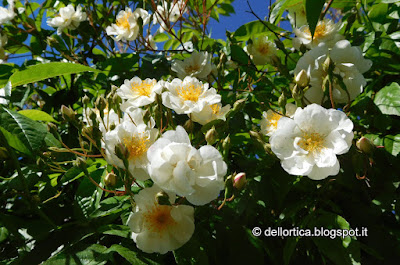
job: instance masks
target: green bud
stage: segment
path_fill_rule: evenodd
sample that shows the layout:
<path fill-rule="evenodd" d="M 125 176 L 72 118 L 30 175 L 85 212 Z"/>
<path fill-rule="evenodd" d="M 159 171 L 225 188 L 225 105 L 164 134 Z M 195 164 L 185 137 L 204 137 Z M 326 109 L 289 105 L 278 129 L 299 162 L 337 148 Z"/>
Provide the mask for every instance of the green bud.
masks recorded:
<path fill-rule="evenodd" d="M 372 155 L 376 147 L 373 142 L 369 139 L 365 137 L 361 137 L 356 143 L 357 148 L 364 153 L 368 155 Z"/>
<path fill-rule="evenodd" d="M 82 98 L 82 102 L 84 105 L 88 105 L 90 102 L 90 98 L 86 95 Z"/>
<path fill-rule="evenodd" d="M 155 199 L 159 205 L 171 205 L 169 198 L 169 196 L 165 191 L 161 191 L 159 192 L 155 195 Z"/>
<path fill-rule="evenodd" d="M 55 124 L 50 122 L 50 123 L 47 124 L 47 128 L 50 133 L 54 135 L 53 136 L 57 139 L 59 138 L 59 134 L 57 128 L 57 126 Z"/>
<path fill-rule="evenodd" d="M 116 185 L 117 181 L 117 175 L 112 172 L 108 173 L 104 178 L 104 182 L 106 186 L 110 187 L 114 187 Z"/>
<path fill-rule="evenodd" d="M 322 66 L 323 70 L 323 71 L 327 72 L 331 72 L 333 71 L 333 67 L 334 67 L 333 63 L 330 57 L 328 56 L 325 60 Z"/>
<path fill-rule="evenodd" d="M 129 155 L 129 151 L 124 144 L 120 143 L 119 143 L 115 146 L 115 150 L 114 150 L 117 157 L 122 160 L 126 160 Z"/>
<path fill-rule="evenodd" d="M 241 100 L 237 100 L 233 105 L 233 111 L 236 112 L 237 112 L 243 109 L 246 101 L 246 99 L 239 99 Z"/>
<path fill-rule="evenodd" d="M 122 100 L 118 94 L 114 94 L 112 100 L 112 101 L 114 105 L 115 106 L 119 106 L 122 102 Z"/>
<path fill-rule="evenodd" d="M 302 100 L 303 96 L 304 96 L 304 92 L 302 88 L 301 88 L 296 84 L 293 88 L 292 93 L 292 97 L 296 100 Z"/>
<path fill-rule="evenodd" d="M 99 97 L 98 97 L 95 104 L 96 108 L 100 111 L 100 115 L 102 114 L 104 109 L 106 109 L 107 105 L 107 103 L 106 99 L 102 96 L 101 96 Z"/>
<path fill-rule="evenodd" d="M 222 145 L 222 147 L 225 152 L 228 152 L 230 148 L 231 142 L 230 136 L 229 135 L 223 140 Z"/>
<path fill-rule="evenodd" d="M 211 145 L 212 145 L 217 141 L 218 137 L 218 133 L 215 128 L 214 126 L 206 132 L 205 138 L 208 144 Z"/>
<path fill-rule="evenodd" d="M 286 104 L 287 100 L 287 99 L 284 93 L 282 93 L 278 100 L 278 105 L 283 109 L 285 109 Z"/>
<path fill-rule="evenodd" d="M 188 132 L 193 132 L 195 124 L 194 123 L 191 119 L 188 119 L 185 123 L 183 127 L 184 127 L 184 129 Z"/>
<path fill-rule="evenodd" d="M 69 107 L 67 107 L 64 105 L 62 105 L 61 108 L 61 112 L 62 116 L 65 121 L 69 121 L 70 122 L 74 120 L 75 118 L 76 113 Z"/>

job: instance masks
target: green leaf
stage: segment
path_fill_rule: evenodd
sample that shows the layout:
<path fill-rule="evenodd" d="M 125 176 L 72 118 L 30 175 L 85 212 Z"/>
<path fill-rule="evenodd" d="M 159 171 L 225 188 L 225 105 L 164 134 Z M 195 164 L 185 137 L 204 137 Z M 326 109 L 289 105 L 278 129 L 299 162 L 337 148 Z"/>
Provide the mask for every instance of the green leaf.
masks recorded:
<path fill-rule="evenodd" d="M 6 227 L 0 227 L 0 243 L 7 239 L 8 235 L 9 235 L 9 233 Z"/>
<path fill-rule="evenodd" d="M 306 4 L 305 5 L 307 22 L 309 26 L 309 29 L 313 38 L 314 34 L 314 33 L 323 7 L 325 3 L 325 0 L 306 0 Z"/>
<path fill-rule="evenodd" d="M 249 56 L 247 54 L 242 48 L 237 45 L 232 45 L 231 48 L 231 54 L 232 60 L 237 62 L 241 64 L 247 65 L 249 60 Z"/>
<path fill-rule="evenodd" d="M 393 115 L 400 116 L 400 85 L 394 82 L 389 85 L 385 87 L 378 92 L 375 97 L 374 102 L 378 107 L 383 114 Z"/>
<path fill-rule="evenodd" d="M 72 63 L 50 62 L 52 63 L 40 64 L 31 66 L 24 70 L 14 73 L 10 78 L 11 83 L 14 87 L 35 82 L 59 76 L 90 71 L 93 72 L 99 72 L 99 70 L 86 66 L 78 64 Z"/>
<path fill-rule="evenodd" d="M 0 126 L 0 129 L 4 136 L 7 142 L 11 147 L 20 152 L 29 155 L 31 155 L 31 153 L 29 149 L 25 146 L 17 136 L 7 131 L 7 130 Z"/>
<path fill-rule="evenodd" d="M 2 127 L 12 134 L 17 136 L 22 143 L 31 151 L 35 151 L 41 147 L 45 138 L 47 131 L 44 125 L 40 123 L 26 117 L 14 111 L 3 108 L 0 111 L 0 126 Z"/>
<path fill-rule="evenodd" d="M 271 33 L 269 29 L 270 29 L 276 32 L 280 32 L 284 31 L 284 30 L 276 26 L 275 25 L 265 21 L 262 22 L 257 20 L 258 21 L 253 21 L 245 24 L 240 27 L 235 31 L 234 36 L 237 40 L 242 41 L 247 41 L 248 39 L 256 37 L 260 35 L 265 35 L 268 33 L 269 36 L 275 36 Z"/>
<path fill-rule="evenodd" d="M 52 122 L 57 122 L 52 116 L 45 112 L 38 110 L 31 109 L 27 110 L 22 110 L 18 112 L 18 113 L 23 115 L 33 120 L 39 121 Z"/>

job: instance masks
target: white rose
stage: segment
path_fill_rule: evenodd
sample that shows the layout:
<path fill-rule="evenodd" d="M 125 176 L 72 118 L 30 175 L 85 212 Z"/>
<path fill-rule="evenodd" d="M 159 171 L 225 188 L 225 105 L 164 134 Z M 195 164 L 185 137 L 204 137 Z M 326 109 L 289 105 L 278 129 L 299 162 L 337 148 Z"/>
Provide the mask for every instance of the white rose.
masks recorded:
<path fill-rule="evenodd" d="M 204 125 L 214 120 L 220 119 L 225 121 L 226 119 L 225 115 L 228 113 L 231 108 L 229 104 L 223 107 L 221 103 L 215 103 L 217 104 L 207 105 L 199 112 L 194 112 L 190 114 L 190 118 L 191 117 L 193 121 L 200 123 L 202 125 Z"/>
<path fill-rule="evenodd" d="M 269 40 L 267 36 L 264 36 L 254 39 L 252 44 L 248 44 L 245 48 L 245 51 L 249 54 L 253 61 L 255 65 L 263 65 L 267 63 L 271 63 L 273 59 L 276 54 L 277 50 L 275 43 L 274 43 L 270 41 Z"/>
<path fill-rule="evenodd" d="M 187 76 L 193 76 L 201 79 L 205 79 L 210 73 L 212 69 L 210 61 L 211 56 L 206 52 L 193 52 L 191 56 L 187 58 L 182 61 L 175 61 L 172 65 L 171 69 L 178 74 L 178 78 L 182 79 Z"/>
<path fill-rule="evenodd" d="M 145 188 L 133 197 L 137 205 L 127 220 L 127 224 L 130 228 L 132 232 L 132 237 L 138 248 L 145 252 L 150 253 L 156 252 L 164 254 L 169 251 L 172 251 L 180 247 L 188 241 L 192 237 L 195 228 L 194 221 L 194 207 L 186 205 L 173 205 L 175 202 L 175 194 L 169 193 L 169 200 L 172 205 L 160 205 L 155 199 L 157 193 L 163 191 L 155 185 L 150 188 Z"/>
<path fill-rule="evenodd" d="M 178 126 L 175 131 L 168 131 L 149 148 L 148 154 L 148 158 L 150 162 L 149 170 L 151 179 L 159 186 L 167 191 L 173 192 L 181 196 L 185 196 L 189 202 L 195 205 L 203 205 L 217 198 L 220 192 L 224 187 L 224 177 L 227 171 L 227 166 L 223 160 L 221 154 L 213 147 L 208 145 L 202 147 L 198 150 L 191 145 L 188 135 L 182 126 Z"/>
<path fill-rule="evenodd" d="M 132 41 L 136 39 L 139 33 L 139 27 L 138 20 L 139 16 L 143 21 L 143 25 L 148 24 L 150 19 L 150 17 L 147 11 L 140 8 L 137 8 L 134 12 L 129 8 L 124 9 L 126 10 L 121 10 L 118 14 L 116 18 L 116 24 L 111 25 L 106 28 L 106 33 L 111 36 L 116 35 L 114 38 L 117 41 L 123 40 L 126 41 Z"/>
<path fill-rule="evenodd" d="M 336 155 L 347 153 L 351 146 L 353 137 L 353 124 L 343 111 L 332 109 L 326 109 L 316 104 L 312 104 L 303 109 L 298 108 L 295 113 L 293 119 L 284 117 L 279 120 L 277 129 L 270 139 L 271 149 L 281 161 L 282 168 L 291 175 L 304 175 L 314 180 L 321 180 L 331 175 L 335 175 L 339 173 L 340 166 Z"/>
<path fill-rule="evenodd" d="M 338 31 L 340 30 L 342 23 L 335 23 L 333 20 L 325 18 L 324 20 L 318 22 L 314 34 L 314 38 L 312 39 L 310 31 L 308 25 L 304 25 L 298 29 L 296 27 L 293 32 L 296 34 L 296 38 L 293 39 L 293 47 L 298 50 L 300 50 L 301 43 L 310 49 L 314 47 L 318 46 L 319 43 L 325 43 L 328 47 L 332 47 L 339 41 L 345 38 Z"/>
<path fill-rule="evenodd" d="M 60 35 L 65 28 L 73 30 L 77 28 L 79 26 L 80 22 L 84 21 L 88 18 L 87 17 L 86 13 L 82 12 L 82 8 L 81 6 L 77 6 L 75 11 L 75 9 L 72 4 L 69 4 L 69 5 L 60 9 L 60 11 L 59 15 L 54 18 L 50 18 L 47 20 L 47 24 L 52 27 L 57 29 L 57 34 Z"/>
<path fill-rule="evenodd" d="M 170 82 L 164 83 L 168 91 L 162 93 L 162 97 L 163 105 L 174 110 L 177 114 L 189 114 L 193 112 L 201 112 L 205 105 L 210 105 L 221 102 L 221 96 L 217 94 L 214 88 L 209 88 L 208 82 L 204 84 L 196 78 L 187 76 L 182 80 L 175 78 Z"/>
<path fill-rule="evenodd" d="M 104 136 L 104 142 L 103 146 L 106 152 L 106 160 L 111 164 L 123 169 L 124 167 L 123 161 L 115 155 L 115 148 L 118 144 L 122 144 L 129 152 L 128 157 L 126 158 L 129 163 L 129 170 L 133 177 L 140 180 L 145 180 L 149 178 L 147 166 L 148 167 L 149 162 L 147 156 L 148 149 L 149 149 L 156 139 L 158 134 L 158 130 L 154 128 L 155 124 L 153 120 L 146 125 L 143 121 L 144 110 L 140 109 L 135 109 L 129 108 L 125 113 L 122 123 L 116 126 L 114 130 L 107 132 Z"/>
<path fill-rule="evenodd" d="M 7 1 L 9 5 L 8 8 L 0 7 L 0 25 L 7 23 L 9 23 L 16 15 L 14 11 L 14 1 Z"/>
<path fill-rule="evenodd" d="M 158 82 L 154 79 L 148 79 L 142 80 L 138 77 L 135 77 L 130 80 L 126 79 L 121 87 L 117 90 L 117 94 L 122 98 L 120 99 L 126 100 L 122 105 L 122 110 L 130 106 L 137 107 L 148 105 L 154 102 L 157 94 L 160 94 L 163 86 L 163 81 Z"/>
<path fill-rule="evenodd" d="M 276 130 L 278 125 L 278 121 L 284 116 L 280 113 L 276 111 L 274 111 L 270 109 L 271 110 L 264 111 L 263 114 L 262 118 L 260 122 L 261 127 L 261 131 L 262 133 L 268 135 L 266 136 L 271 136 Z M 294 114 L 297 108 L 294 104 L 289 103 L 285 105 L 286 112 L 286 116 L 293 117 Z"/>
<path fill-rule="evenodd" d="M 351 46 L 350 42 L 346 40 L 338 41 L 330 50 L 325 43 L 323 43 L 307 52 L 301 57 L 296 66 L 295 71 L 296 77 L 303 69 L 309 74 L 310 84 L 309 82 L 310 87 L 305 93 L 306 100 L 312 103 L 321 104 L 325 97 L 322 85 L 324 79 L 328 74 L 324 69 L 323 64 L 329 56 L 335 66 L 333 72 L 342 77 L 343 81 L 346 86 L 348 94 L 342 88 L 338 82 L 333 82 L 333 88 L 332 95 L 335 102 L 340 103 L 346 103 L 350 100 L 352 100 L 363 91 L 366 81 L 362 74 L 370 69 L 372 63 L 370 60 L 364 59 L 360 48 Z"/>

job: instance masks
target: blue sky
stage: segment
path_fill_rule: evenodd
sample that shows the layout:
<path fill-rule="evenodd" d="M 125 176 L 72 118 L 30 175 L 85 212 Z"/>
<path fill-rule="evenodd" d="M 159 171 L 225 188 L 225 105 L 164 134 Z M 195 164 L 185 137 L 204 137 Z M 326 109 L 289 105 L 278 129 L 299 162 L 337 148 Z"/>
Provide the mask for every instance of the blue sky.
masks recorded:
<path fill-rule="evenodd" d="M 232 14 L 230 17 L 220 16 L 220 21 L 211 20 L 209 24 L 210 28 L 212 28 L 212 38 L 217 38 L 226 39 L 226 30 L 230 31 L 234 31 L 244 24 L 258 19 L 254 15 L 246 11 L 250 11 L 246 0 L 235 0 L 232 4 L 235 10 L 235 14 Z M 262 19 L 268 15 L 269 0 L 248 0 L 254 12 Z"/>

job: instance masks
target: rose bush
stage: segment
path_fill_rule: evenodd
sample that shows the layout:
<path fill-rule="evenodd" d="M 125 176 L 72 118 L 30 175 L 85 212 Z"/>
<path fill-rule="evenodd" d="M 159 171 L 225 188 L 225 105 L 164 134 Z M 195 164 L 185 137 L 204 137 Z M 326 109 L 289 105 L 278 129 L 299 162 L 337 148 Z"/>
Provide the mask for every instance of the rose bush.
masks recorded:
<path fill-rule="evenodd" d="M 390 0 L 367 1 L 279 0 L 272 3 L 268 10 L 253 10 L 252 0 L 244 7 L 255 17 L 221 39 L 213 39 L 209 22 L 234 13 L 233 0 L 187 1 L 183 0 L 141 1 L 9 1 L 2 1 L 0 10 L 0 255 L 2 264 L 336 264 L 397 264 L 400 257 L 399 213 L 400 209 L 400 138 L 399 33 L 400 3 Z M 308 237 L 295 234 L 275 237 L 259 232 L 279 227 L 290 230 L 324 228 L 329 234 Z M 331 235 L 338 229 L 368 231 L 344 237 Z"/>

